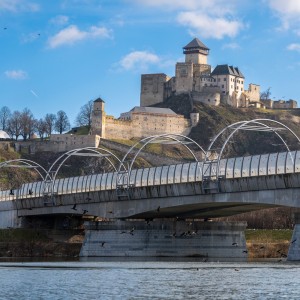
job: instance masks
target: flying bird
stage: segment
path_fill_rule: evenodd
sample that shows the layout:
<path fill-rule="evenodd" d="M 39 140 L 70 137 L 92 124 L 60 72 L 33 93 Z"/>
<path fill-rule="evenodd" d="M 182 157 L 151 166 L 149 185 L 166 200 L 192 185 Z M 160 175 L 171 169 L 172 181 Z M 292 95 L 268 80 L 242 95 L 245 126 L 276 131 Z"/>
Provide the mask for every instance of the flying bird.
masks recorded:
<path fill-rule="evenodd" d="M 70 209 L 75 210 L 77 210 L 77 207 L 76 209 L 77 204 L 74 204 L 72 208 Z"/>
<path fill-rule="evenodd" d="M 105 243 L 106 242 L 102 242 L 101 246 L 104 247 Z"/>
<path fill-rule="evenodd" d="M 157 212 L 161 211 L 160 210 L 160 206 L 157 207 Z"/>
<path fill-rule="evenodd" d="M 290 243 L 292 244 L 296 242 L 297 238 L 296 238 Z"/>
<path fill-rule="evenodd" d="M 235 242 L 231 244 L 233 245 L 231 246 L 237 246 L 239 245 Z"/>
<path fill-rule="evenodd" d="M 87 213 L 88 211 L 89 210 L 83 209 L 83 215 Z"/>

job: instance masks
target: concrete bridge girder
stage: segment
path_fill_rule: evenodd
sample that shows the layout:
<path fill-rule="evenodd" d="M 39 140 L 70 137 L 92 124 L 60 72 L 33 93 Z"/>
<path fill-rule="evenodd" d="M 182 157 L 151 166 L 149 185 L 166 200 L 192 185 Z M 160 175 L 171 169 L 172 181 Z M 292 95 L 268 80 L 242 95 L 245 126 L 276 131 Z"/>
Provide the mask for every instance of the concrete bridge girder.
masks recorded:
<path fill-rule="evenodd" d="M 71 194 L 67 195 L 57 195 L 55 199 L 56 206 L 50 207 L 45 207 L 42 198 L 19 200 L 16 201 L 17 208 L 20 216 L 26 215 L 47 214 L 51 213 L 72 214 L 82 214 L 83 210 L 88 210 L 88 214 L 105 218 L 153 218 L 176 217 L 184 216 L 187 217 L 215 217 L 226 216 L 267 207 L 281 206 L 300 207 L 300 174 L 288 174 L 276 177 L 271 176 L 225 180 L 219 180 L 220 193 L 206 194 L 202 193 L 201 183 L 198 182 L 135 188 L 130 189 L 130 198 L 119 199 L 116 194 L 115 190 L 80 193 L 75 196 Z M 277 189 L 269 189 L 275 185 Z M 76 210 L 71 208 L 76 204 Z"/>

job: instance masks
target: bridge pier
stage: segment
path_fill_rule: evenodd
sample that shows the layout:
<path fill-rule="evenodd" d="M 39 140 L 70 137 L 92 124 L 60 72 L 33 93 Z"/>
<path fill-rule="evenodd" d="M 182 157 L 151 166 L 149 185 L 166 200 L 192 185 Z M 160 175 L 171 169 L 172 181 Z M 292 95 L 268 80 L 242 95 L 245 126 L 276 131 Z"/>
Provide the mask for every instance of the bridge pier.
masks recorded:
<path fill-rule="evenodd" d="M 294 221 L 295 223 L 292 237 L 289 248 L 287 259 L 289 261 L 300 261 L 300 212 L 296 212 L 295 214 L 294 212 Z"/>
<path fill-rule="evenodd" d="M 167 219 L 156 219 L 153 221 L 127 221 L 115 220 L 104 222 L 85 222 L 85 239 L 80 254 L 81 257 L 193 257 L 205 261 L 247 261 L 246 242 L 244 232 L 246 226 L 246 222 L 214 222 L 192 221 L 179 221 Z"/>

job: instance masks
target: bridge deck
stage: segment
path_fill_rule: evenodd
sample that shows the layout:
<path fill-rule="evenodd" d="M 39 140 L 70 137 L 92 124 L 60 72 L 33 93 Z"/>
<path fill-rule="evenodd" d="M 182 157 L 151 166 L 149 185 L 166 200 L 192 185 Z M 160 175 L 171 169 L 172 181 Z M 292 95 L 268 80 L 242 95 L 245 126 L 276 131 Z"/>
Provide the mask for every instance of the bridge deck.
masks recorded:
<path fill-rule="evenodd" d="M 272 177 L 268 185 L 262 185 L 263 189 L 283 188 L 281 184 L 273 178 L 276 175 L 280 175 L 296 173 L 300 173 L 300 151 L 295 151 L 291 152 L 287 152 L 222 159 L 217 166 L 216 160 L 209 163 L 195 162 L 166 166 L 136 169 L 132 170 L 130 174 L 113 172 L 113 173 L 96 174 L 58 179 L 52 183 L 42 182 L 42 181 L 23 184 L 20 189 L 0 191 L 0 201 L 22 199 L 39 198 L 48 193 L 52 193 L 56 195 L 62 195 L 93 192 L 96 191 L 111 191 L 121 187 L 127 187 L 136 188 L 198 182 L 202 183 L 207 180 L 225 179 L 227 180 L 266 177 Z M 227 184 L 227 191 L 232 190 Z M 249 188 L 249 180 L 246 187 Z M 226 191 L 226 185 L 222 188 Z M 260 183 L 254 182 L 255 186 Z M 217 175 L 217 168 L 219 171 Z"/>

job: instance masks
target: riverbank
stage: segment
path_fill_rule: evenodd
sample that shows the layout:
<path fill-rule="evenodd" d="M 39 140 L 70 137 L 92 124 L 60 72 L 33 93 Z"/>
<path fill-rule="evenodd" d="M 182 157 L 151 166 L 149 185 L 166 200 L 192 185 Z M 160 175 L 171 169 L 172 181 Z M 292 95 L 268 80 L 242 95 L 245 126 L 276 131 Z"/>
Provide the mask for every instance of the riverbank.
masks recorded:
<path fill-rule="evenodd" d="M 84 230 L 49 230 L 43 229 L 39 230 L 33 229 L 0 229 L 0 257 L 49 257 L 47 258 L 56 257 L 78 257 L 84 237 Z"/>
<path fill-rule="evenodd" d="M 39 230 L 33 229 L 0 229 L 0 257 L 19 257 L 70 258 L 78 257 L 80 252 L 84 237 L 84 230 L 49 230 L 43 229 Z M 270 258 L 284 259 L 288 252 L 289 245 L 292 235 L 292 230 L 252 230 L 248 229 L 245 232 L 249 260 L 257 259 Z"/>
<path fill-rule="evenodd" d="M 269 258 L 275 258 L 282 259 L 286 258 L 288 251 L 293 231 L 289 229 L 273 230 L 264 230 L 266 229 L 252 230 L 249 229 L 245 231 L 246 241 L 248 252 L 248 257 L 250 260 L 254 259 Z"/>

